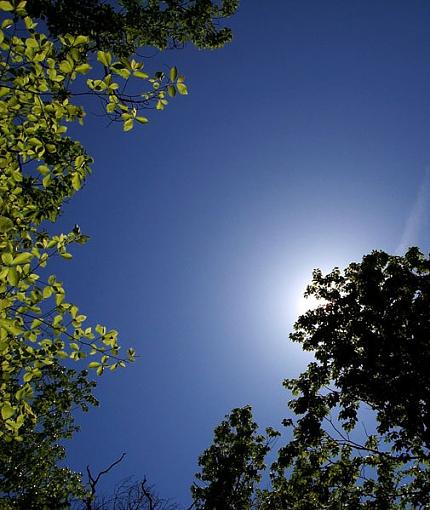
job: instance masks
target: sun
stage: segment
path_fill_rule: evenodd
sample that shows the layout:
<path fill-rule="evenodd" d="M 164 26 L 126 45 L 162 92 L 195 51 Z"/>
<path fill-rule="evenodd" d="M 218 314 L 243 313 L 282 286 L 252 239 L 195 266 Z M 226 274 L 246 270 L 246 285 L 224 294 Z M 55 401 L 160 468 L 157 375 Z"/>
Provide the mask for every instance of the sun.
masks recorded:
<path fill-rule="evenodd" d="M 323 301 L 322 300 L 318 300 L 315 296 L 309 296 L 306 298 L 302 295 L 301 295 L 297 303 L 297 311 L 298 315 L 302 315 L 304 314 L 309 310 L 314 309 L 321 305 Z"/>

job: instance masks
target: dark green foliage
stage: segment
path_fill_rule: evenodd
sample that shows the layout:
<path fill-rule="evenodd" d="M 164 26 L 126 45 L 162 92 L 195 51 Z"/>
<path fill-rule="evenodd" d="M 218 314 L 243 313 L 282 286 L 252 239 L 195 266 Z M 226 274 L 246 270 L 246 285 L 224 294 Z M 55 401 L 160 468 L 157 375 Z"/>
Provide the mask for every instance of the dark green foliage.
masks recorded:
<path fill-rule="evenodd" d="M 251 407 L 234 409 L 214 431 L 214 442 L 199 458 L 200 473 L 196 475 L 198 482 L 193 485 L 192 492 L 195 508 L 199 510 L 246 510 L 252 507 L 255 488 L 261 477 L 261 472 L 265 469 L 264 459 L 269 449 L 267 437 L 257 434 L 257 426 L 252 417 Z M 278 434 L 270 429 L 267 436 L 273 437 Z"/>
<path fill-rule="evenodd" d="M 42 377 L 38 379 L 35 385 L 36 392 L 32 407 L 38 418 L 37 428 L 33 430 L 33 424 L 29 423 L 24 427 L 23 440 L 19 442 L 14 440 L 3 443 L 0 455 L 0 508 L 23 509 L 54 509 L 68 508 L 71 497 L 82 497 L 84 493 L 80 475 L 65 467 L 61 467 L 57 464 L 65 457 L 65 450 L 61 443 L 78 430 L 71 413 L 78 408 L 87 411 L 89 405 L 99 405 L 92 393 L 95 383 L 89 382 L 86 371 L 79 372 L 56 365 L 44 367 Z"/>
<path fill-rule="evenodd" d="M 361 264 L 352 264 L 342 273 L 337 269 L 325 277 L 316 270 L 308 292 L 325 301 L 320 307 L 299 318 L 292 339 L 301 343 L 305 350 L 314 351 L 316 360 L 298 380 L 285 381 L 285 387 L 302 395 L 290 405 L 295 412 L 307 416 L 301 426 L 302 435 L 317 434 L 312 427 L 335 406 L 340 406 L 339 418 L 349 429 L 356 424 L 358 405 L 364 403 L 377 412 L 379 434 L 388 434 L 396 451 L 422 451 L 430 446 L 430 262 L 414 247 L 403 257 L 391 256 L 383 252 L 375 252 L 364 257 Z M 318 396 L 318 391 L 331 382 L 337 389 L 326 392 L 325 396 Z"/>
<path fill-rule="evenodd" d="M 322 300 L 319 307 L 309 311 L 297 320 L 291 339 L 301 343 L 304 349 L 314 353 L 315 359 L 297 379 L 286 380 L 283 385 L 294 394 L 289 406 L 298 417 L 297 423 L 288 418 L 283 424 L 292 429 L 292 440 L 280 449 L 270 472 L 272 487 L 265 490 L 251 489 L 256 494 L 250 507 L 250 492 L 243 488 L 245 506 L 229 506 L 228 499 L 200 507 L 205 509 L 222 508 L 272 510 L 397 510 L 430 510 L 430 261 L 416 248 L 411 248 L 402 258 L 376 250 L 363 258 L 362 262 L 350 264 L 343 272 L 336 268 L 325 276 L 317 269 L 306 293 Z M 212 479 L 224 480 L 223 474 L 217 478 L 212 473 Z M 247 471 L 243 470 L 236 477 L 244 476 Z"/>
<path fill-rule="evenodd" d="M 301 343 L 304 349 L 313 352 L 316 359 L 298 379 L 287 380 L 283 383 L 297 397 L 288 404 L 295 413 L 302 416 L 294 427 L 294 439 L 280 450 L 278 460 L 272 467 L 273 493 L 276 508 L 307 509 L 335 508 L 374 509 L 382 510 L 395 509 L 430 508 L 429 432 L 430 420 L 430 381 L 428 376 L 430 363 L 430 262 L 415 248 L 411 248 L 403 258 L 376 251 L 364 257 L 361 263 L 353 263 L 342 273 L 338 268 L 325 276 L 317 269 L 307 293 L 322 300 L 321 305 L 298 319 L 292 339 Z M 364 409 L 373 410 L 376 432 L 369 435 L 360 420 L 360 412 Z"/>
<path fill-rule="evenodd" d="M 56 36 L 67 33 L 89 36 L 97 49 L 113 51 L 117 55 L 129 56 L 138 48 L 148 45 L 161 49 L 180 46 L 190 41 L 199 48 L 211 49 L 221 47 L 232 39 L 231 29 L 219 26 L 220 20 L 234 14 L 238 7 L 238 0 L 222 0 L 221 5 L 210 0 L 196 0 L 192 1 L 178 0 L 161 1 L 157 0 L 122 0 L 115 6 L 102 0 L 29 0 L 27 6 L 30 16 L 44 19 L 52 35 Z"/>

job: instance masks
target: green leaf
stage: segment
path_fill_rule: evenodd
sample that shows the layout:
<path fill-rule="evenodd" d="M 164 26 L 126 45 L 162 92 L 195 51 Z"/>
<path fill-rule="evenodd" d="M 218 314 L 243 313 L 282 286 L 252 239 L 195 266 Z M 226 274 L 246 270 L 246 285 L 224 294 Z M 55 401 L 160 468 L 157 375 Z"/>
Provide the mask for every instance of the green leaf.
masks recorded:
<path fill-rule="evenodd" d="M 111 102 L 107 104 L 106 109 L 107 113 L 112 113 L 114 112 L 116 108 L 116 104 Z"/>
<path fill-rule="evenodd" d="M 16 325 L 14 321 L 9 319 L 0 319 L 0 332 L 2 327 L 3 328 L 8 332 L 13 335 L 18 335 L 22 333 L 22 329 Z"/>
<path fill-rule="evenodd" d="M 111 70 L 120 76 L 124 79 L 128 79 L 130 76 L 130 71 L 124 67 L 114 67 L 112 66 Z"/>
<path fill-rule="evenodd" d="M 133 119 L 129 119 L 124 122 L 123 129 L 125 132 L 129 131 L 134 128 L 133 127 L 134 123 L 133 124 Z"/>
<path fill-rule="evenodd" d="M 95 328 L 95 330 L 98 334 L 103 335 L 107 334 L 106 333 L 106 327 L 103 326 L 99 324 L 97 324 Z"/>
<path fill-rule="evenodd" d="M 63 60 L 60 64 L 59 67 L 61 71 L 67 74 L 72 72 L 73 71 L 73 67 L 72 63 L 67 60 Z"/>
<path fill-rule="evenodd" d="M 52 287 L 48 286 L 44 287 L 44 288 L 42 292 L 42 295 L 44 299 L 47 299 L 52 295 L 53 291 Z"/>
<path fill-rule="evenodd" d="M 55 316 L 52 322 L 52 326 L 53 328 L 57 328 L 61 323 L 63 318 L 62 315 L 58 315 L 56 316 Z"/>
<path fill-rule="evenodd" d="M 17 271 L 15 267 L 10 267 L 8 271 L 7 279 L 10 284 L 10 285 L 15 286 L 17 285 L 19 281 L 19 277 Z"/>
<path fill-rule="evenodd" d="M 173 83 L 176 79 L 178 74 L 176 66 L 175 66 L 170 69 L 169 77 L 170 75 L 170 79 Z"/>
<path fill-rule="evenodd" d="M 87 82 L 87 84 L 89 88 L 98 92 L 100 92 L 106 90 L 107 86 L 105 82 L 103 80 L 97 79 L 96 80 L 88 79 Z"/>
<path fill-rule="evenodd" d="M 90 238 L 89 236 L 81 234 L 76 240 L 77 243 L 81 244 L 81 245 L 86 243 Z"/>
<path fill-rule="evenodd" d="M 55 302 L 57 307 L 61 304 L 63 303 L 65 296 L 63 293 L 57 293 L 55 296 Z"/>
<path fill-rule="evenodd" d="M 134 119 L 137 121 L 142 124 L 145 124 L 149 122 L 149 121 L 146 117 L 140 116 L 138 116 Z"/>
<path fill-rule="evenodd" d="M 10 28 L 13 24 L 14 23 L 12 19 L 8 18 L 4 20 L 3 20 L 1 24 L 1 29 Z"/>
<path fill-rule="evenodd" d="M 25 27 L 26 25 L 27 30 L 30 30 L 36 27 L 37 24 L 33 22 L 31 18 L 27 16 L 24 19 Z"/>
<path fill-rule="evenodd" d="M 30 372 L 26 372 L 23 377 L 24 382 L 30 382 L 32 380 L 33 376 L 34 375 Z"/>
<path fill-rule="evenodd" d="M 169 85 L 168 88 L 168 93 L 170 97 L 175 97 L 176 95 L 176 89 L 174 85 Z"/>
<path fill-rule="evenodd" d="M 42 325 L 42 320 L 36 318 L 36 319 L 33 320 L 31 324 L 31 329 L 36 329 L 41 323 Z"/>
<path fill-rule="evenodd" d="M 18 254 L 13 260 L 12 265 L 20 265 L 25 264 L 31 261 L 33 257 L 32 253 L 25 252 Z"/>
<path fill-rule="evenodd" d="M 88 36 L 78 35 L 73 42 L 73 46 L 77 46 L 85 44 L 89 42 L 89 38 Z"/>
<path fill-rule="evenodd" d="M 74 172 L 72 176 L 72 186 L 75 191 L 78 191 L 81 187 L 81 180 L 80 176 L 78 172 Z"/>
<path fill-rule="evenodd" d="M 0 216 L 0 233 L 4 233 L 9 231 L 10 230 L 14 227 L 14 223 L 9 218 L 2 216 Z"/>
<path fill-rule="evenodd" d="M 4 403 L 1 409 L 1 413 L 3 420 L 6 420 L 10 418 L 15 414 L 15 409 L 10 405 L 11 404 L 7 402 L 5 403 Z M 1 1 L 0 4 L 2 3 Z"/>
<path fill-rule="evenodd" d="M 49 173 L 49 167 L 46 165 L 41 165 L 37 167 L 38 172 L 42 175 L 45 175 Z"/>
<path fill-rule="evenodd" d="M 112 61 L 112 56 L 109 52 L 99 51 L 97 53 L 97 60 L 107 67 L 109 67 Z"/>
<path fill-rule="evenodd" d="M 17 400 L 23 400 L 23 399 L 31 397 L 33 393 L 31 386 L 27 383 L 15 393 L 15 396 Z"/>
<path fill-rule="evenodd" d="M 75 68 L 76 73 L 77 72 L 83 74 L 85 74 L 91 70 L 91 66 L 87 63 L 84 63 L 79 65 Z"/>
<path fill-rule="evenodd" d="M 141 71 L 134 71 L 134 76 L 139 78 L 141 79 L 145 79 L 149 78 L 149 76 L 148 74 Z"/>
<path fill-rule="evenodd" d="M 183 83 L 178 81 L 176 85 L 177 89 L 179 93 L 179 94 L 183 95 L 187 95 L 188 94 L 188 90 L 186 85 Z"/>
<path fill-rule="evenodd" d="M 0 10 L 7 11 L 9 12 L 14 10 L 13 4 L 8 1 L 0 1 Z"/>
<path fill-rule="evenodd" d="M 13 263 L 13 255 L 10 253 L 6 252 L 1 255 L 1 259 L 4 265 L 5 264 L 7 266 L 11 266 Z"/>

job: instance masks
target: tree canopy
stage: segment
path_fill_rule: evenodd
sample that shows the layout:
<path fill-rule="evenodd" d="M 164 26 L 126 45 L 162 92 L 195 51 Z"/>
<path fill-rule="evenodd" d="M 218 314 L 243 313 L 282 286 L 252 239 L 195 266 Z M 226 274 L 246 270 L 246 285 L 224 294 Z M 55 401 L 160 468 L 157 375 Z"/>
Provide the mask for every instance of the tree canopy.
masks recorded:
<path fill-rule="evenodd" d="M 91 493 L 86 490 L 79 474 L 59 465 L 66 452 L 62 443 L 77 430 L 72 413 L 75 406 L 85 411 L 96 404 L 90 373 L 101 375 L 135 360 L 135 350 L 121 348 L 117 330 L 91 323 L 77 305 L 68 301 L 63 283 L 47 269 L 53 257 L 72 259 L 71 246 L 89 240 L 77 224 L 69 233 L 52 233 L 64 204 L 80 190 L 91 172 L 92 159 L 80 142 L 67 134 L 70 125 L 84 122 L 83 96 L 97 100 L 105 117 L 120 124 L 124 132 L 148 123 L 147 108 L 163 110 L 175 96 L 189 93 L 184 78 L 173 65 L 168 72 L 149 73 L 138 50 L 145 45 L 164 50 L 191 42 L 199 48 L 218 48 L 231 39 L 231 29 L 222 26 L 222 20 L 237 11 L 238 1 L 182 0 L 105 2 L 101 0 L 0 0 L 0 443 L 0 508 L 69 508 L 72 497 L 87 502 L 88 509 L 95 501 L 95 480 L 90 477 Z M 200 510 L 269 510 L 372 509 L 385 510 L 430 509 L 430 384 L 428 374 L 430 362 L 430 259 L 414 247 L 401 257 L 376 250 L 341 271 L 338 267 L 325 276 L 317 269 L 306 293 L 319 299 L 320 305 L 299 317 L 290 338 L 315 356 L 305 371 L 296 378 L 283 381 L 293 397 L 288 406 L 297 418 L 282 421 L 288 431 L 267 474 L 266 460 L 279 433 L 270 428 L 260 435 L 249 406 L 234 409 L 215 430 L 214 443 L 199 457 L 200 470 L 192 487 L 193 506 Z M 128 485 L 114 497 L 126 503 L 138 501 L 142 508 L 168 507 L 170 503 L 154 496 L 145 483 Z M 114 499 L 102 502 L 108 508 Z"/>
<path fill-rule="evenodd" d="M 285 380 L 284 385 L 295 396 L 288 405 L 298 419 L 285 418 L 284 423 L 293 437 L 280 449 L 270 471 L 271 486 L 265 489 L 253 486 L 253 498 L 249 493 L 250 484 L 243 491 L 243 500 L 235 509 L 319 510 L 324 509 L 429 509 L 430 480 L 429 457 L 429 423 L 430 397 L 428 371 L 430 359 L 430 260 L 416 248 L 410 248 L 404 256 L 393 256 L 379 250 L 365 256 L 360 263 L 352 263 L 343 271 L 337 268 L 325 276 L 320 270 L 315 270 L 306 294 L 317 297 L 321 305 L 300 316 L 290 337 L 316 358 L 298 378 Z M 229 438 L 229 431 L 218 427 L 213 448 Z M 221 457 L 218 473 L 227 468 L 228 461 Z M 217 484 L 218 474 L 212 471 L 210 486 Z M 207 495 L 205 508 L 213 508 Z M 236 477 L 245 477 L 247 471 L 243 469 Z M 261 469 L 261 463 L 255 463 L 255 469 Z M 208 472 L 204 464 L 202 473 Z"/>
<path fill-rule="evenodd" d="M 184 78 L 174 66 L 167 72 L 147 73 L 142 60 L 135 53 L 141 46 L 149 44 L 161 48 L 191 41 L 200 47 L 219 47 L 229 40 L 231 33 L 227 28 L 218 29 L 216 19 L 233 13 L 238 3 L 227 0 L 220 8 L 210 2 L 164 2 L 123 2 L 118 10 L 101 1 L 83 2 L 0 0 L 0 364 L 0 439 L 2 446 L 0 457 L 0 497 L 6 508 L 68 508 L 71 496 L 84 495 L 80 475 L 57 465 L 64 456 L 64 448 L 58 444 L 77 430 L 70 411 L 76 406 L 84 410 L 97 403 L 92 394 L 93 383 L 87 370 L 102 375 L 106 369 L 114 370 L 136 359 L 132 347 L 123 354 L 118 341 L 118 332 L 101 324 L 89 325 L 86 317 L 75 304 L 68 302 L 63 283 L 46 269 L 53 257 L 71 260 L 70 245 L 85 243 L 88 239 L 77 224 L 70 233 L 52 233 L 46 222 L 55 223 L 65 203 L 79 191 L 91 172 L 92 159 L 80 142 L 67 134 L 70 124 L 84 122 L 85 114 L 81 101 L 84 96 L 101 104 L 104 116 L 121 124 L 124 131 L 130 131 L 137 124 L 147 124 L 150 120 L 142 113 L 149 108 L 163 110 L 171 98 L 189 93 Z M 80 370 L 70 369 L 70 362 L 80 362 Z M 46 27 L 39 28 L 36 19 L 46 22 Z"/>
<path fill-rule="evenodd" d="M 96 383 L 88 380 L 87 371 L 78 372 L 72 369 L 62 367 L 57 363 L 43 367 L 41 377 L 34 380 L 34 397 L 32 401 L 32 408 L 37 418 L 37 428 L 28 420 L 21 431 L 22 441 L 3 442 L 0 454 L 0 492 L 3 504 L 7 504 L 7 508 L 38 509 L 45 508 L 69 508 L 70 498 L 83 498 L 86 493 L 79 474 L 70 469 L 58 464 L 65 459 L 64 440 L 69 439 L 78 429 L 73 415 L 77 408 L 87 412 L 89 406 L 99 405 L 92 393 Z"/>
<path fill-rule="evenodd" d="M 268 437 L 257 433 L 258 426 L 253 420 L 251 408 L 247 407 L 234 409 L 214 431 L 214 443 L 199 457 L 199 465 L 202 471 L 196 475 L 197 480 L 192 487 L 192 492 L 195 508 L 199 510 L 223 509 L 229 510 L 249 508 L 252 503 L 256 488 L 265 467 L 264 460 L 270 449 L 269 444 L 270 440 L 279 434 L 269 428 L 266 432 Z"/>
<path fill-rule="evenodd" d="M 90 95 L 101 101 L 107 117 L 122 123 L 124 131 L 130 131 L 135 123 L 146 124 L 149 119 L 140 112 L 153 104 L 160 111 L 168 104 L 167 97 L 188 93 L 183 77 L 174 66 L 167 77 L 163 71 L 151 76 L 143 70 L 143 63 L 132 58 L 116 57 L 111 51 L 97 50 L 96 61 L 89 62 L 88 52 L 98 47 L 95 34 L 85 35 L 55 33 L 58 37 L 53 39 L 38 31 L 36 23 L 27 14 L 25 1 L 17 2 L 1 1 L 0 8 L 3 13 L 0 36 L 2 54 L 0 86 L 0 147 L 1 189 L 0 244 L 2 265 L 0 273 L 2 298 L 0 314 L 3 379 L 0 406 L 3 419 L 2 436 L 20 438 L 19 431 L 26 419 L 37 419 L 31 407 L 33 393 L 32 380 L 40 377 L 44 367 L 59 359 L 81 360 L 89 356 L 99 356 L 87 365 L 100 375 L 107 368 L 114 369 L 135 358 L 132 348 L 125 357 L 119 354 L 118 332 L 97 324 L 95 328 L 85 325 L 86 317 L 76 306 L 66 301 L 64 288 L 54 275 L 41 277 L 40 273 L 54 255 L 70 260 L 69 244 L 85 243 L 87 238 L 77 225 L 69 234 L 49 235 L 43 227 L 44 220 L 55 221 L 64 203 L 79 190 L 90 172 L 91 158 L 80 143 L 67 135 L 67 124 L 84 121 L 85 110 L 74 101 L 82 95 Z M 61 9 L 54 15 L 57 21 L 70 22 L 74 16 L 66 16 Z M 125 90 L 130 80 L 143 84 L 139 92 Z M 9 391 L 10 384 L 21 380 L 19 390 Z M 43 8 L 50 9 L 43 3 L 39 16 L 45 16 Z M 93 73 L 93 77 L 82 80 L 77 78 Z M 176 9 L 182 13 L 182 6 L 178 4 Z M 172 14 L 175 9 L 173 4 L 169 8 Z M 170 34 L 177 34 L 172 26 Z M 96 1 L 91 8 L 98 9 Z"/>
<path fill-rule="evenodd" d="M 131 0 L 122 0 L 113 4 L 102 0 L 28 0 L 28 9 L 30 16 L 45 20 L 51 34 L 56 37 L 66 34 L 89 36 L 93 48 L 114 52 L 115 54 L 128 57 L 143 46 L 152 46 L 162 50 L 171 47 L 179 47 L 190 41 L 200 49 L 213 49 L 221 47 L 232 40 L 231 28 L 220 26 L 222 20 L 233 15 L 238 8 L 239 0 L 223 0 L 220 4 L 210 0 L 151 0 L 147 1 Z"/>

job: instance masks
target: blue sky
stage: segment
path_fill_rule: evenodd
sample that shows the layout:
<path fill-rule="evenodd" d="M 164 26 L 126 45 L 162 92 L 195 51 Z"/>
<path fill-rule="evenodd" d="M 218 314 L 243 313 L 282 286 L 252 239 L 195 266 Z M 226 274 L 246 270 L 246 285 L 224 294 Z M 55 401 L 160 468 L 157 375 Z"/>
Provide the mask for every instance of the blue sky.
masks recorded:
<path fill-rule="evenodd" d="M 309 358 L 287 339 L 301 305 L 300 296 L 315 266 L 327 270 L 359 259 L 374 248 L 398 253 L 411 244 L 429 252 L 430 154 L 430 4 L 424 0 L 396 1 L 272 1 L 244 0 L 232 23 L 235 41 L 220 51 L 204 52 L 191 49 L 164 53 L 146 63 L 153 71 L 175 65 L 186 75 L 190 95 L 175 98 L 164 112 L 151 112 L 151 123 L 124 135 L 119 126 L 106 127 L 104 121 L 89 115 L 85 127 L 76 132 L 95 159 L 94 172 L 83 191 L 67 206 L 59 228 L 67 230 L 76 223 L 92 238 L 88 244 L 75 250 L 73 260 L 55 267 L 69 294 L 94 323 L 101 322 L 120 331 L 123 346 L 133 345 L 142 357 L 134 366 L 99 379 L 100 408 L 78 418 L 83 428 L 69 446 L 69 462 L 78 470 L 90 464 L 96 472 L 127 451 L 127 458 L 106 482 L 147 475 L 162 495 L 187 504 L 198 455 L 210 444 L 213 429 L 231 408 L 252 403 L 259 424 L 277 427 L 287 414 L 288 394 L 280 387 L 283 378 L 298 375 Z"/>

